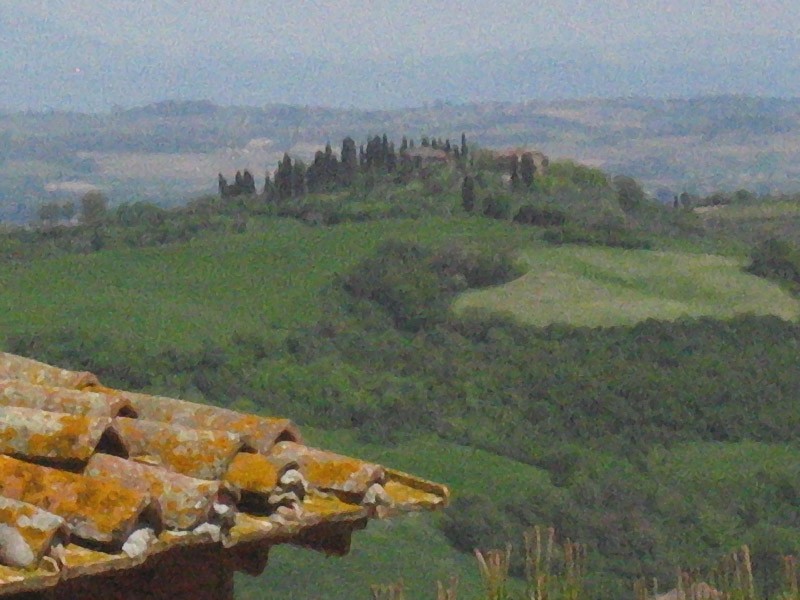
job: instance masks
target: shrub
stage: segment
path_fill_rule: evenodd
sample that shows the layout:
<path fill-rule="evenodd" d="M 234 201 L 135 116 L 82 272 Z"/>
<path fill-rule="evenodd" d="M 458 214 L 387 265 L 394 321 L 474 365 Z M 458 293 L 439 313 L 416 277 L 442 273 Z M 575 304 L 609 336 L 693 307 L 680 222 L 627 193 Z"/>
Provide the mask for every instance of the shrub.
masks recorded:
<path fill-rule="evenodd" d="M 800 286 L 800 251 L 788 242 L 770 239 L 756 247 L 751 255 L 751 263 L 746 270 L 761 277 L 777 279 L 790 283 L 795 290 Z"/>

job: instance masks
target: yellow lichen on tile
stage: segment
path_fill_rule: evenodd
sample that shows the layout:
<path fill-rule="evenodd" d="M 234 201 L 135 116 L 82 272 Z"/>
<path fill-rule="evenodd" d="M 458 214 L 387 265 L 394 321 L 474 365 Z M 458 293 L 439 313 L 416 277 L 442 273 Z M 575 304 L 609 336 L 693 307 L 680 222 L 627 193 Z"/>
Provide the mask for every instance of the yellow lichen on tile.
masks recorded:
<path fill-rule="evenodd" d="M 57 569 L 52 565 L 44 565 L 40 568 L 32 570 L 24 570 L 0 565 L 0 591 L 4 594 L 10 594 L 35 591 L 54 586 L 60 581 L 60 574 Z"/>
<path fill-rule="evenodd" d="M 21 407 L 12 407 L 0 406 L 0 453 L 13 454 L 35 459 L 72 460 L 84 461 L 90 457 L 105 431 L 111 422 L 110 418 L 96 418 L 60 413 L 49 412 Z"/>
<path fill-rule="evenodd" d="M 224 481 L 242 490 L 257 493 L 268 494 L 278 485 L 279 475 L 279 470 L 268 458 L 260 454 L 246 453 L 239 453 L 231 463 L 224 477 Z"/>
<path fill-rule="evenodd" d="M 215 480 L 221 478 L 234 458 L 243 446 L 243 442 L 238 435 L 225 431 L 193 429 L 154 421 L 126 418 L 116 418 L 113 426 L 132 459 L 136 459 L 140 456 L 148 457 L 147 462 L 152 462 L 152 457 L 157 457 L 159 464 L 177 473 L 202 479 Z"/>
<path fill-rule="evenodd" d="M 355 518 L 360 518 L 367 515 L 367 510 L 363 507 L 359 505 L 347 503 L 332 495 L 326 495 L 315 493 L 309 493 L 304 499 L 302 506 L 304 512 L 313 515 L 318 516 L 322 522 L 330 522 Z"/>
<path fill-rule="evenodd" d="M 404 484 L 399 482 L 390 480 L 384 484 L 384 488 L 389 496 L 395 504 L 405 509 L 429 509 L 439 507 L 444 505 L 445 499 L 441 496 L 424 491 Z"/>
<path fill-rule="evenodd" d="M 71 526 L 74 535 L 100 542 L 122 541 L 149 502 L 149 497 L 111 482 L 99 481 L 72 473 L 35 465 L 0 455 L 0 479 L 3 483 L 2 492 L 4 496 L 31 504 L 61 517 Z"/>

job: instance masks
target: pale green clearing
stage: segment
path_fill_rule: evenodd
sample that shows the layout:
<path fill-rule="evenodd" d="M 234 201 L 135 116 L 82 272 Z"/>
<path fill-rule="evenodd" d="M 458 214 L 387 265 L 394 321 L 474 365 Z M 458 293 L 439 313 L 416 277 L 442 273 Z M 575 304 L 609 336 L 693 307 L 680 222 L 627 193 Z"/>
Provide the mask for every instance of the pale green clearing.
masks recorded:
<path fill-rule="evenodd" d="M 589 247 L 564 246 L 555 248 L 533 248 L 522 252 L 519 257 L 529 269 L 525 275 L 502 286 L 463 293 L 453 306 L 457 312 L 473 309 L 507 312 L 527 323 L 542 326 L 554 323 L 566 323 L 577 326 L 607 326 L 632 324 L 649 318 L 672 320 L 685 316 L 726 318 L 745 313 L 764 315 L 771 314 L 791 321 L 800 314 L 800 303 L 777 285 L 744 272 L 745 259 L 714 255 Z"/>

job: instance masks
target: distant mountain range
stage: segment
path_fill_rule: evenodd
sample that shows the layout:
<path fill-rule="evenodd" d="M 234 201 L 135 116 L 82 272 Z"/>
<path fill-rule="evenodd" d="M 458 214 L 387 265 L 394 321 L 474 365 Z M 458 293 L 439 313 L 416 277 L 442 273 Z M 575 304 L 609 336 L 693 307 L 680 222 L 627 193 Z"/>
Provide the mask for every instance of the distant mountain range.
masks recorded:
<path fill-rule="evenodd" d="M 44 22 L 35 41 L 0 22 L 3 50 L 0 56 L 0 106 L 10 110 L 73 110 L 93 112 L 109 110 L 114 105 L 129 107 L 165 99 L 211 99 L 222 105 L 263 105 L 273 103 L 338 107 L 389 108 L 417 106 L 427 102 L 469 102 L 541 100 L 594 97 L 693 97 L 702 95 L 741 94 L 777 97 L 800 96 L 800 39 L 767 37 L 703 39 L 684 39 L 665 33 L 664 38 L 604 51 L 593 47 L 552 47 L 434 57 L 422 60 L 400 54 L 393 60 L 348 60 L 345 56 L 326 59 L 307 57 L 288 48 L 285 54 L 233 51 L 219 53 L 212 50 L 175 58 L 149 50 L 113 44 L 50 29 Z"/>

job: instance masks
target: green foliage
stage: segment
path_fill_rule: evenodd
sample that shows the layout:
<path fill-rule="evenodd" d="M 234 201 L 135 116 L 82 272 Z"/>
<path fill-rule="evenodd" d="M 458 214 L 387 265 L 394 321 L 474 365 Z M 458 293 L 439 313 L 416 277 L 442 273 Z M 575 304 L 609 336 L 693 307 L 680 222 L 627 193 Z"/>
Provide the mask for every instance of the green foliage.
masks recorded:
<path fill-rule="evenodd" d="M 790 285 L 793 290 L 797 291 L 800 287 L 800 251 L 790 243 L 773 239 L 769 239 L 755 248 L 751 256 L 751 263 L 747 269 L 752 273 L 764 277 L 780 280 Z"/>
<path fill-rule="evenodd" d="M 644 192 L 639 184 L 633 178 L 621 175 L 619 175 L 613 178 L 613 186 L 616 192 L 618 201 L 620 206 L 624 211 L 629 212 L 641 206 L 646 200 Z"/>
<path fill-rule="evenodd" d="M 87 192 L 81 199 L 81 220 L 83 224 L 95 225 L 104 217 L 108 209 L 108 200 L 101 192 Z"/>

